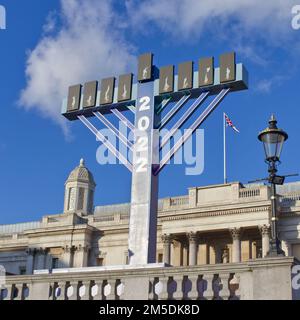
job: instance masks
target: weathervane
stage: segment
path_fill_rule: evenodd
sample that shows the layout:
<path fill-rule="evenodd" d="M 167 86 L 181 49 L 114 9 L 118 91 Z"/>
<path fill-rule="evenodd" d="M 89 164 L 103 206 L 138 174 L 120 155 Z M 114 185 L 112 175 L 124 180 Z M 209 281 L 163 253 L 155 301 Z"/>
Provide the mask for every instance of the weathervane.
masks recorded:
<path fill-rule="evenodd" d="M 130 265 L 142 265 L 156 262 L 157 215 L 158 193 L 158 177 L 160 172 L 198 128 L 230 92 L 248 89 L 248 74 L 243 64 L 236 64 L 234 52 L 220 55 L 220 67 L 215 69 L 213 57 L 199 59 L 199 71 L 194 72 L 194 65 L 192 61 L 181 63 L 178 68 L 178 75 L 174 75 L 174 65 L 162 67 L 159 71 L 153 64 L 153 54 L 149 53 L 139 56 L 137 83 L 133 84 L 133 74 L 120 75 L 117 86 L 115 77 L 103 79 L 99 91 L 97 81 L 87 82 L 82 89 L 82 85 L 70 86 L 68 98 L 63 101 L 62 114 L 71 121 L 79 119 L 132 173 L 131 205 L 130 214 L 128 247 Z M 181 128 L 209 96 L 215 96 L 205 109 L 184 134 L 160 160 L 160 151 L 171 139 L 175 132 Z M 132 152 L 132 163 L 113 146 L 104 136 L 87 118 L 95 116 Z M 130 142 L 104 115 L 112 114 L 128 128 L 134 135 L 134 143 Z M 167 125 L 190 99 L 194 101 L 160 141 L 158 132 Z M 129 110 L 135 114 L 135 125 L 122 112 Z M 162 118 L 162 112 L 173 103 L 169 111 Z"/>

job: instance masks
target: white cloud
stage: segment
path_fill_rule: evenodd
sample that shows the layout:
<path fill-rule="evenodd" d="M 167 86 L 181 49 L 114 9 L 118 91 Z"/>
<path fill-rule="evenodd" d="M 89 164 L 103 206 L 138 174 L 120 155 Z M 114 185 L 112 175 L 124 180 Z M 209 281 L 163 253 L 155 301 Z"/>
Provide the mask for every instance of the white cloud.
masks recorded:
<path fill-rule="evenodd" d="M 257 82 L 254 86 L 254 90 L 261 93 L 270 93 L 274 88 L 279 87 L 288 79 L 289 75 L 276 75 L 266 79 L 262 79 Z"/>
<path fill-rule="evenodd" d="M 113 12 L 111 1 L 85 0 L 61 0 L 61 9 L 62 25 L 55 35 L 44 35 L 37 45 L 29 54 L 26 67 L 27 84 L 21 95 L 19 104 L 27 109 L 37 109 L 44 117 L 49 117 L 61 125 L 66 133 L 68 132 L 66 122 L 60 114 L 62 98 L 67 95 L 68 86 L 90 80 L 97 79 L 130 71 L 135 63 L 135 58 L 132 53 L 134 49 L 124 39 L 122 30 L 117 28 L 119 17 Z M 52 12 L 45 25 L 44 32 L 50 31 L 55 28 L 53 14 Z"/>
<path fill-rule="evenodd" d="M 127 9 L 131 14 L 131 24 L 142 32 L 161 31 L 168 38 L 181 45 L 199 43 L 204 39 L 211 46 L 233 48 L 243 60 L 249 61 L 258 66 L 260 70 L 269 71 L 270 79 L 257 79 L 254 86 L 256 91 L 267 93 L 282 84 L 284 79 L 288 79 L 286 62 L 290 63 L 299 64 L 298 57 L 300 50 L 297 46 L 299 34 L 292 29 L 291 22 L 293 17 L 291 10 L 294 4 L 294 0 L 171 0 L 126 0 Z M 280 57 L 284 57 L 285 62 L 278 62 Z"/>
<path fill-rule="evenodd" d="M 132 20 L 135 25 L 144 28 L 149 23 L 154 23 L 160 27 L 164 32 L 173 36 L 178 40 L 181 38 L 185 39 L 201 35 L 204 31 L 208 32 L 209 28 L 221 30 L 215 37 L 227 37 L 233 32 L 240 33 L 241 38 L 258 32 L 262 36 L 271 37 L 276 41 L 282 36 L 292 32 L 291 23 L 291 9 L 294 2 L 293 0 L 207 0 L 127 0 L 126 4 L 128 9 L 131 13 Z"/>
<path fill-rule="evenodd" d="M 257 48 L 254 47 L 249 45 L 243 45 L 240 43 L 238 43 L 235 47 L 237 52 L 245 58 L 249 59 L 251 61 L 255 64 L 259 66 L 266 66 L 270 63 L 269 62 L 264 56 L 264 53 L 262 52 L 258 52 Z"/>
<path fill-rule="evenodd" d="M 45 23 L 41 40 L 29 54 L 27 59 L 26 72 L 27 84 L 21 94 L 19 104 L 25 108 L 38 110 L 44 117 L 49 117 L 61 125 L 67 133 L 67 125 L 60 113 L 62 98 L 66 96 L 69 85 L 118 74 L 130 71 L 136 67 L 134 54 L 135 50 L 126 39 L 126 32 L 135 32 L 139 35 L 144 32 L 160 31 L 160 41 L 170 37 L 176 41 L 188 41 L 192 44 L 208 33 L 212 42 L 229 43 L 239 54 L 260 66 L 271 68 L 270 58 L 275 47 L 283 48 L 291 56 L 296 49 L 291 48 L 293 42 L 288 40 L 296 34 L 291 25 L 293 0 L 162 0 L 126 0 L 126 10 L 121 13 L 117 12 L 116 7 L 121 8 L 120 3 L 116 2 L 119 6 L 113 7 L 113 0 L 61 0 L 61 10 L 57 14 L 52 12 Z M 276 81 L 271 84 L 262 80 L 258 85 L 258 90 L 268 92 Z M 281 70 L 276 70 L 277 74 L 281 74 Z"/>

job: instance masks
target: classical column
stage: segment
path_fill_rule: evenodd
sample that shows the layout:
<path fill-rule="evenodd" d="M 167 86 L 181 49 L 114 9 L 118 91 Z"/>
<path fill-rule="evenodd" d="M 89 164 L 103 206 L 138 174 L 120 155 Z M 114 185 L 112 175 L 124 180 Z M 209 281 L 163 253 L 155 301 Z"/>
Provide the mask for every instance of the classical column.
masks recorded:
<path fill-rule="evenodd" d="M 163 259 L 164 263 L 169 264 L 170 266 L 171 262 L 171 252 L 172 236 L 169 234 L 164 234 L 162 235 L 163 249 Z"/>
<path fill-rule="evenodd" d="M 75 267 L 87 267 L 88 256 L 89 248 L 88 246 L 79 245 L 77 248 L 75 255 Z"/>
<path fill-rule="evenodd" d="M 181 242 L 181 253 L 182 257 L 181 255 L 182 266 L 188 266 L 188 262 L 189 256 L 188 251 L 189 253 L 189 245 L 187 239 L 186 239 L 182 241 Z"/>
<path fill-rule="evenodd" d="M 220 243 L 216 243 L 214 244 L 215 258 L 215 263 L 217 264 L 222 263 L 222 248 Z"/>
<path fill-rule="evenodd" d="M 230 229 L 230 231 L 232 238 L 233 242 L 232 247 L 232 262 L 235 263 L 240 262 L 241 260 L 241 250 L 240 233 L 240 229 L 238 228 L 232 228 L 234 229 Z"/>
<path fill-rule="evenodd" d="M 39 248 L 37 251 L 37 260 L 36 269 L 39 270 L 43 270 L 45 267 L 45 258 L 46 250 L 42 248 Z"/>
<path fill-rule="evenodd" d="M 216 252 L 215 247 L 211 242 L 208 246 L 208 264 L 216 264 Z"/>
<path fill-rule="evenodd" d="M 52 257 L 50 253 L 50 249 L 48 248 L 44 251 L 46 252 L 45 261 L 45 269 L 46 269 L 50 270 L 52 267 Z"/>
<path fill-rule="evenodd" d="M 68 246 L 65 246 L 63 249 L 64 253 L 63 254 L 62 260 L 62 264 L 64 268 L 71 268 L 73 266 L 72 264 L 74 249 L 73 245 L 72 247 Z"/>
<path fill-rule="evenodd" d="M 270 226 L 266 225 L 261 225 L 263 226 L 259 226 L 259 228 L 262 238 L 262 258 L 266 257 L 268 252 L 269 252 L 270 246 Z"/>
<path fill-rule="evenodd" d="M 207 240 L 202 237 L 201 235 L 202 234 L 198 235 L 198 245 L 197 260 L 197 264 L 199 265 L 208 264 L 209 259 L 209 255 L 208 250 Z"/>
<path fill-rule="evenodd" d="M 189 265 L 196 265 L 197 263 L 197 252 L 198 240 L 197 233 L 195 232 L 191 232 L 187 234 L 189 242 Z"/>
<path fill-rule="evenodd" d="M 26 267 L 26 274 L 29 275 L 33 273 L 34 261 L 35 249 L 28 248 L 26 251 L 27 256 Z"/>

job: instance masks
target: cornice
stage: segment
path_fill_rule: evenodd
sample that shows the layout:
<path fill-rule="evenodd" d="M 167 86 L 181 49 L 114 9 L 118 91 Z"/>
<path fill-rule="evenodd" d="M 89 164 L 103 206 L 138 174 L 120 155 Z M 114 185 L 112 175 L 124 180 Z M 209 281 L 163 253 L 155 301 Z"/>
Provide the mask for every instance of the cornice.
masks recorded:
<path fill-rule="evenodd" d="M 162 217 L 160 217 L 160 221 L 169 221 L 180 220 L 207 217 L 224 216 L 229 215 L 246 214 L 258 212 L 269 212 L 270 206 L 258 206 L 256 207 L 252 207 L 236 209 L 223 210 L 205 211 L 200 212 L 198 211 L 193 210 L 192 212 L 186 213 L 184 212 L 180 214 L 177 213 L 176 215 L 172 214 L 166 215 Z"/>
<path fill-rule="evenodd" d="M 32 238 L 39 237 L 42 235 L 49 234 L 53 235 L 58 234 L 58 235 L 67 234 L 91 233 L 96 229 L 92 226 L 85 224 L 81 225 L 66 225 L 62 226 L 44 227 L 41 228 L 24 231 L 24 234 L 28 236 L 28 238 Z"/>

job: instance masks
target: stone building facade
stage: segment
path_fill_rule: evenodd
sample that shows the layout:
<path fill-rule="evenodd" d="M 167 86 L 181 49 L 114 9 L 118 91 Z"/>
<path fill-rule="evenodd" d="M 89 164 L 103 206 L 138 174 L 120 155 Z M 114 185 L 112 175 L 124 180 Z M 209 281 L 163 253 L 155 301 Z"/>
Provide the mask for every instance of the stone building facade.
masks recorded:
<path fill-rule="evenodd" d="M 157 247 L 157 261 L 177 266 L 204 265 L 241 262 L 264 257 L 268 251 L 270 231 L 269 223 L 270 209 L 270 188 L 265 185 L 243 185 L 238 182 L 224 184 L 189 188 L 187 195 L 159 200 Z M 4 266 L 7 272 L 14 275 L 31 274 L 36 270 L 98 266 L 122 265 L 128 262 L 127 246 L 130 204 L 123 204 L 94 207 L 94 192 L 96 184 L 91 173 L 86 167 L 82 159 L 79 165 L 72 171 L 65 184 L 64 212 L 60 214 L 44 216 L 40 221 L 10 225 L 0 225 L 0 265 Z M 283 249 L 287 256 L 294 256 L 300 260 L 300 182 L 293 182 L 278 188 L 279 219 L 279 235 Z"/>

